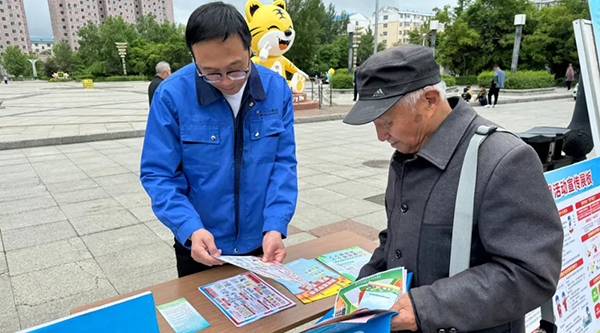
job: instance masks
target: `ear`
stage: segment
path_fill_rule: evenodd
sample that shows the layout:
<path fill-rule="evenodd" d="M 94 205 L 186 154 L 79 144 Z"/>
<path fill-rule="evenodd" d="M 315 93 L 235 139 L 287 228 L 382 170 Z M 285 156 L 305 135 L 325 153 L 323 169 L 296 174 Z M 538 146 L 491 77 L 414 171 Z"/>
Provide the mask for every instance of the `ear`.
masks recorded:
<path fill-rule="evenodd" d="M 272 5 L 277 6 L 283 9 L 284 10 L 286 10 L 286 4 L 284 0 L 276 0 L 274 1 L 273 1 Z"/>
<path fill-rule="evenodd" d="M 246 18 L 248 22 L 250 22 L 255 13 L 262 5 L 260 1 L 258 0 L 248 0 L 246 4 L 245 10 L 246 14 Z"/>
<path fill-rule="evenodd" d="M 437 109 L 441 103 L 441 96 L 439 92 L 434 88 L 428 88 L 423 95 L 426 101 L 427 105 L 427 110 L 432 110 L 430 111 L 437 110 Z"/>

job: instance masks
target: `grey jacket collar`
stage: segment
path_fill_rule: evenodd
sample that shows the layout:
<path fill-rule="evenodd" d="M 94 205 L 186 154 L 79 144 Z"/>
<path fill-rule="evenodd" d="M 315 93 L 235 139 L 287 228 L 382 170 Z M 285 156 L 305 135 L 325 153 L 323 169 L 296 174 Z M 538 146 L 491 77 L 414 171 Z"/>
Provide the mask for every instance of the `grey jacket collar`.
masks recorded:
<path fill-rule="evenodd" d="M 445 170 L 456 149 L 460 143 L 470 125 L 477 115 L 475 111 L 463 100 L 459 97 L 448 98 L 452 111 L 446 118 L 417 154 L 417 156 L 425 159 L 441 170 Z"/>

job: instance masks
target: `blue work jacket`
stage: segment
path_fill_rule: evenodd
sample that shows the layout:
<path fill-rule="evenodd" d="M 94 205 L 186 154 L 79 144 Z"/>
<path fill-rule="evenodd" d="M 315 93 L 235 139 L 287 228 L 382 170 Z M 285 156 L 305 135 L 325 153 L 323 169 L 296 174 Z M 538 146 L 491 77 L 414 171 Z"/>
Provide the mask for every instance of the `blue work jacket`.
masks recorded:
<path fill-rule="evenodd" d="M 194 63 L 179 70 L 162 82 L 155 93 L 149 114 L 141 161 L 141 181 L 152 201 L 152 209 L 159 220 L 171 229 L 179 243 L 189 248 L 191 244 L 188 238 L 198 229 L 205 228 L 213 234 L 217 246 L 225 254 L 241 254 L 250 252 L 261 246 L 264 233 L 268 231 L 279 231 L 285 238 L 288 225 L 294 213 L 297 199 L 297 163 L 295 152 L 294 122 L 292 96 L 286 80 L 278 74 L 262 66 L 253 64 L 247 81 L 238 115 L 234 117 L 232 110 L 220 92 L 197 75 Z"/>

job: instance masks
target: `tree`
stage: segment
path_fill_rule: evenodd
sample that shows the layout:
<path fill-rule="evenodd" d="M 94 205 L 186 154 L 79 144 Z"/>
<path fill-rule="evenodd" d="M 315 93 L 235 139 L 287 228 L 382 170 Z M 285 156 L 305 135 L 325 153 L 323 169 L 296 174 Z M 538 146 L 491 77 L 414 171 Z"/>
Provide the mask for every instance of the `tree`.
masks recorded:
<path fill-rule="evenodd" d="M 44 72 L 45 76 L 50 77 L 52 77 L 52 75 L 60 70 L 58 66 L 53 58 L 48 58 L 45 63 L 44 66 Z"/>
<path fill-rule="evenodd" d="M 74 61 L 73 54 L 71 50 L 70 46 L 67 41 L 63 41 L 54 45 L 52 50 L 54 54 L 54 63 L 57 68 L 61 71 L 69 73 L 73 72 L 74 66 Z"/>
<path fill-rule="evenodd" d="M 476 74 L 478 70 L 482 69 L 489 60 L 489 59 L 481 54 L 488 47 L 490 47 L 480 42 L 481 38 L 479 34 L 475 29 L 469 28 L 467 22 L 460 18 L 451 25 L 446 27 L 445 32 L 440 34 L 440 42 L 436 50 L 437 60 L 443 65 L 454 72 L 464 74 Z"/>
<path fill-rule="evenodd" d="M 28 65 L 31 66 L 26 57 L 17 46 L 10 46 L 6 48 L 6 51 L 2 58 L 3 65 L 8 72 L 16 77 L 26 74 Z"/>
<path fill-rule="evenodd" d="M 364 63 L 373 53 L 374 47 L 374 36 L 372 30 L 369 28 L 366 33 L 361 36 L 361 40 L 358 48 L 357 55 L 357 62 L 360 64 Z M 379 43 L 378 47 L 378 51 L 382 51 L 385 50 L 385 45 Z"/>

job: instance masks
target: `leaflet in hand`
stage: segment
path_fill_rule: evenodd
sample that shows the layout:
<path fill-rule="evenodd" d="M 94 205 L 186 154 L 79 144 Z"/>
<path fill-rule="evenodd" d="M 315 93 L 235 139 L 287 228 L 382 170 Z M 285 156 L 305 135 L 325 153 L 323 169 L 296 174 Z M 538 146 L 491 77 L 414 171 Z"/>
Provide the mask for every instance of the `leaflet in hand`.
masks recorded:
<path fill-rule="evenodd" d="M 342 250 L 322 255 L 315 258 L 353 282 L 356 280 L 362 267 L 367 264 L 371 257 L 371 253 L 357 246 Z"/>
<path fill-rule="evenodd" d="M 283 264 L 276 262 L 264 262 L 258 258 L 253 256 L 219 256 L 218 259 L 227 263 L 234 265 L 252 272 L 267 278 L 296 282 L 302 284 L 306 284 L 307 282 Z"/>
<path fill-rule="evenodd" d="M 215 282 L 198 288 L 210 300 L 232 321 L 235 326 L 240 327 L 272 314 L 291 307 L 296 304 L 270 285 L 251 272 L 247 272 L 233 277 Z"/>
<path fill-rule="evenodd" d="M 366 287 L 360 295 L 358 308 L 362 309 L 379 310 L 390 310 L 392 307 L 400 297 L 401 288 L 399 287 L 378 282 L 369 282 Z"/>
<path fill-rule="evenodd" d="M 399 267 L 375 274 L 357 281 L 347 286 L 340 290 L 335 303 L 334 312 L 334 317 L 350 314 L 359 309 L 359 305 L 361 297 L 370 282 L 377 282 L 398 287 L 399 289 L 398 293 L 399 297 L 407 291 L 407 273 L 405 267 Z"/>
<path fill-rule="evenodd" d="M 331 296 L 335 296 L 342 287 L 349 285 L 351 281 L 340 275 L 328 269 L 317 261 L 313 259 L 299 259 L 284 265 L 297 274 L 308 283 L 300 283 L 277 279 L 275 280 L 282 284 L 300 300 L 304 303 L 308 303 Z"/>
<path fill-rule="evenodd" d="M 302 332 L 303 333 L 328 333 L 351 332 L 390 332 L 391 318 L 398 313 L 396 312 L 381 310 L 360 310 L 348 315 L 330 318 L 317 323 L 316 325 Z"/>

